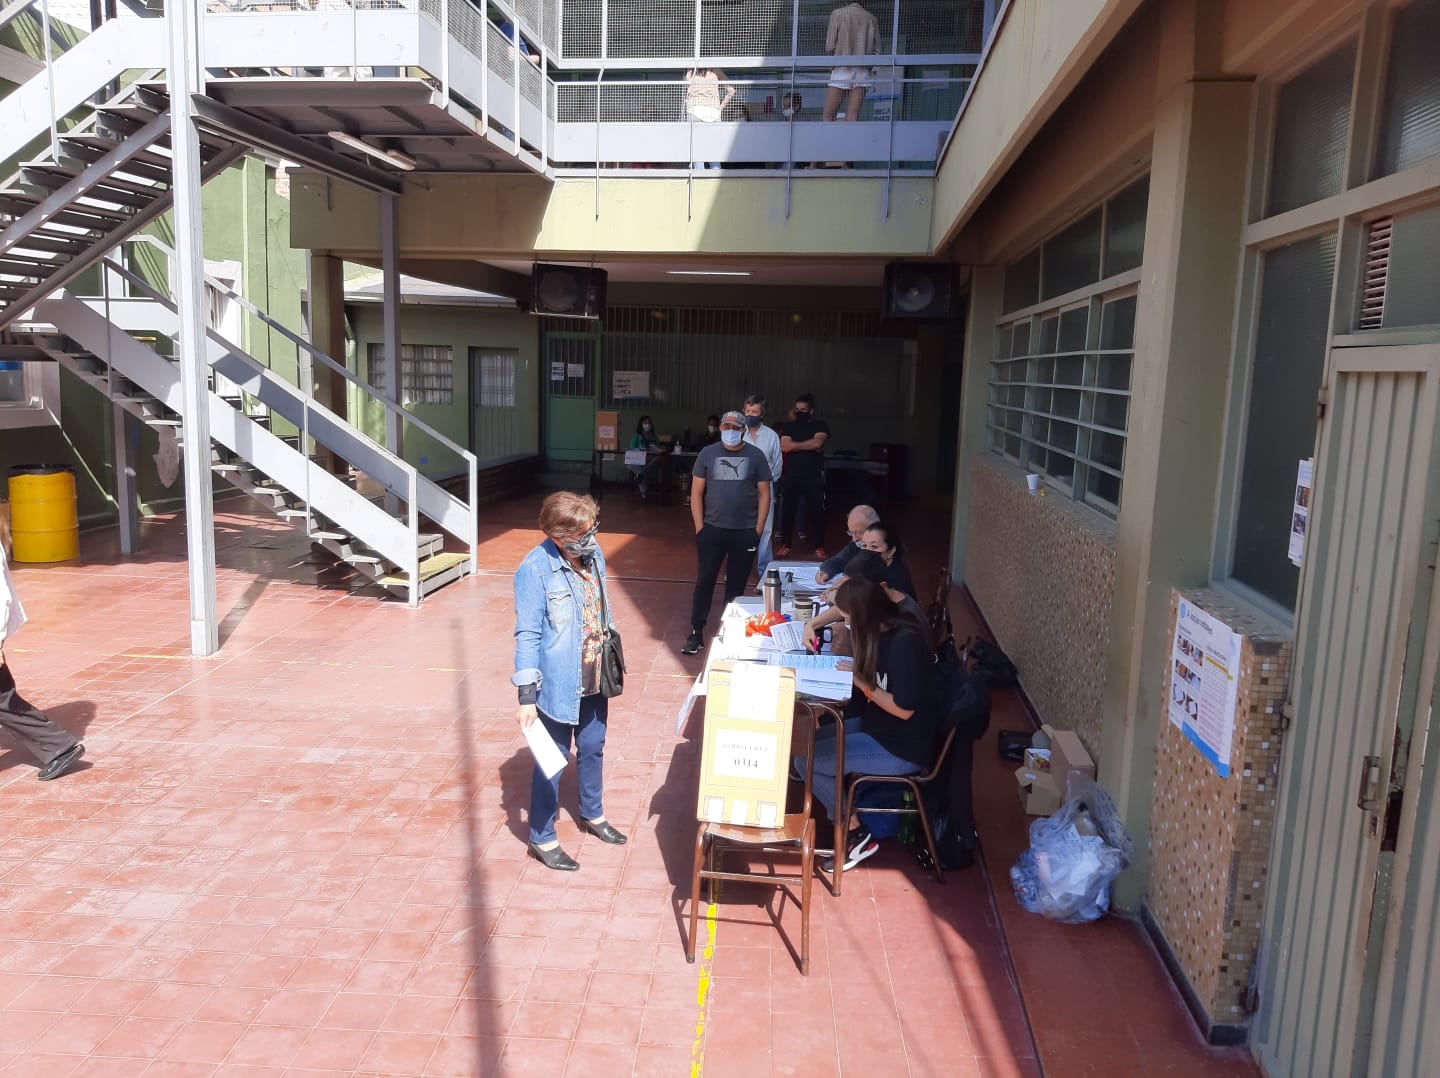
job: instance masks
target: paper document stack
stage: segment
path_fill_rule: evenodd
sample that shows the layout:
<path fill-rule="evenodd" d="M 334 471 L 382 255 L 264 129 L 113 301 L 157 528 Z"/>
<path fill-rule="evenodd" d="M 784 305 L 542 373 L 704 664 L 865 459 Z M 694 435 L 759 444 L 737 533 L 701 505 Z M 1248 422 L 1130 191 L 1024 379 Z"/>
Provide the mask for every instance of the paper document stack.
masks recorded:
<path fill-rule="evenodd" d="M 853 688 L 852 671 L 837 669 L 838 663 L 848 661 L 846 657 L 833 655 L 816 655 L 789 652 L 769 654 L 768 664 L 795 670 L 797 690 L 802 693 L 830 700 L 845 700 L 851 696 Z"/>

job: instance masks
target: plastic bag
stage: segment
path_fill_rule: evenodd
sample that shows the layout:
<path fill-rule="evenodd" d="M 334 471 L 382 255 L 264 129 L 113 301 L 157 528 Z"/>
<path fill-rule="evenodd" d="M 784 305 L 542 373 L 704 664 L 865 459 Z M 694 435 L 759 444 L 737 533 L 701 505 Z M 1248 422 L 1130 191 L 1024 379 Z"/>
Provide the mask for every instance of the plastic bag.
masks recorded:
<path fill-rule="evenodd" d="M 1111 885 L 1133 858 L 1134 848 L 1111 799 L 1087 776 L 1073 771 L 1067 778 L 1066 802 L 1053 816 L 1036 820 L 1031 825 L 1030 844 L 1010 872 L 1017 901 L 1025 909 L 1062 923 L 1083 923 L 1099 919 L 1108 911 Z"/>

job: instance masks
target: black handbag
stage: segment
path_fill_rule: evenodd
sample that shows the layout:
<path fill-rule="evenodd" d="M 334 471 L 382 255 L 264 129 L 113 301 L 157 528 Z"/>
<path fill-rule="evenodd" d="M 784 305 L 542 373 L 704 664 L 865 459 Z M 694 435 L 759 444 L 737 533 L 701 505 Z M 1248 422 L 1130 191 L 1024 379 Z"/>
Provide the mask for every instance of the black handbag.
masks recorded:
<path fill-rule="evenodd" d="M 600 585 L 602 604 L 602 617 L 603 631 L 600 660 L 599 691 L 602 697 L 611 698 L 620 696 L 623 692 L 626 669 L 620 633 L 610 625 L 606 584 L 601 578 Z"/>

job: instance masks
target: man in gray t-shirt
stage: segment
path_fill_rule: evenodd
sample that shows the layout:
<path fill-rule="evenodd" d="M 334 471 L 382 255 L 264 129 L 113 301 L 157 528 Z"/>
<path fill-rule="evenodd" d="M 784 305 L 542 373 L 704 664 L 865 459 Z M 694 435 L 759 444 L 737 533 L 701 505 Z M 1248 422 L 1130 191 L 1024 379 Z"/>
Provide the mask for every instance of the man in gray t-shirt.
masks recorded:
<path fill-rule="evenodd" d="M 725 413 L 720 424 L 721 442 L 701 450 L 692 473 L 690 505 L 696 536 L 698 568 L 692 604 L 692 628 L 681 653 L 695 655 L 703 644 L 703 632 L 712 605 L 714 588 L 722 562 L 726 563 L 725 600 L 727 604 L 745 591 L 769 510 L 772 477 L 765 454 L 744 440 L 744 415 L 734 410 Z"/>

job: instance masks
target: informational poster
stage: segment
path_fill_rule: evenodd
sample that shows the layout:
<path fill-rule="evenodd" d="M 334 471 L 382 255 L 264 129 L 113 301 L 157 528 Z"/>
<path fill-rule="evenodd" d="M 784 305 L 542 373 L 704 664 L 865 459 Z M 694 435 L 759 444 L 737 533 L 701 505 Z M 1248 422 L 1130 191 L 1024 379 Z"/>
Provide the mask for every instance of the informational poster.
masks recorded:
<path fill-rule="evenodd" d="M 566 364 L 562 361 L 552 361 L 550 365 L 550 377 L 552 381 L 563 381 L 566 377 Z"/>
<path fill-rule="evenodd" d="M 582 363 L 569 363 L 566 369 L 567 377 L 573 379 L 577 378 L 582 379 L 585 377 L 585 365 Z"/>
<path fill-rule="evenodd" d="M 1298 567 L 1302 564 L 1304 548 L 1313 488 L 1313 458 L 1299 461 L 1289 541 L 1289 560 Z"/>
<path fill-rule="evenodd" d="M 1169 718 L 1211 763 L 1221 777 L 1229 777 L 1240 662 L 1241 638 L 1226 625 L 1187 600 L 1181 600 L 1172 649 L 1172 689 L 1169 704 Z"/>
<path fill-rule="evenodd" d="M 649 371 L 622 371 L 618 370 L 613 373 L 612 384 L 612 395 L 615 400 L 638 399 L 646 399 L 650 398 Z"/>

